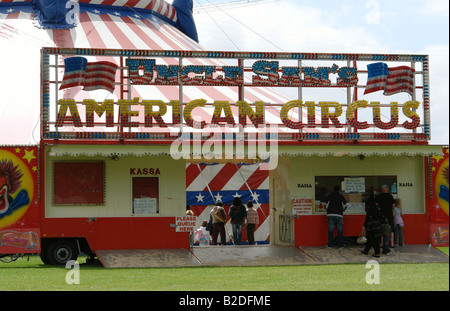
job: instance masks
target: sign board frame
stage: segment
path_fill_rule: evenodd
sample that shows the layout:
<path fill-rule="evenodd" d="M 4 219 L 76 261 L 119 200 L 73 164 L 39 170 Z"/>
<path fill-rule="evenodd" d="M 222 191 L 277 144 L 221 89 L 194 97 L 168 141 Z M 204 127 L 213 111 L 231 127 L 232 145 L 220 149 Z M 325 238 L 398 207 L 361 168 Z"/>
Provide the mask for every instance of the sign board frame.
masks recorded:
<path fill-rule="evenodd" d="M 106 140 L 129 140 L 150 141 L 173 140 L 183 137 L 193 140 L 195 132 L 185 131 L 190 128 L 203 129 L 208 123 L 197 123 L 190 113 L 198 107 L 209 107 L 214 110 L 210 124 L 235 127 L 239 133 L 231 131 L 228 136 L 224 134 L 219 138 L 236 140 L 239 134 L 251 137 L 248 127 L 259 128 L 274 125 L 282 129 L 267 138 L 282 141 L 320 141 L 324 140 L 377 141 L 398 141 L 402 140 L 421 141 L 430 140 L 430 104 L 428 55 L 320 53 L 272 53 L 248 52 L 130 50 L 56 48 L 43 48 L 41 52 L 41 86 L 42 94 L 41 133 L 43 139 Z M 116 74 L 115 93 L 119 95 L 117 101 L 87 101 L 77 102 L 73 99 L 61 99 L 58 93 L 63 80 L 60 63 L 65 59 L 75 57 L 84 57 L 89 61 L 114 60 L 119 66 Z M 411 99 L 401 102 L 396 96 L 388 97 L 389 104 L 365 96 L 358 98 L 358 90 L 367 87 L 368 73 L 365 66 L 383 62 L 389 69 L 406 67 L 411 69 L 412 77 Z M 195 86 L 226 87 L 237 88 L 239 96 L 233 104 L 218 99 L 213 104 L 199 98 L 188 102 L 183 102 L 183 88 Z M 254 88 L 298 88 L 298 96 L 285 103 L 244 102 L 245 89 Z M 166 103 L 157 98 L 131 98 L 132 88 L 145 85 L 178 87 L 179 99 Z M 303 98 L 303 91 L 308 88 L 341 89 L 348 94 L 346 102 L 326 101 L 315 102 L 313 98 Z M 77 107 L 93 105 L 97 112 L 106 122 L 90 122 L 88 117 L 83 121 L 78 114 Z M 273 124 L 266 123 L 264 110 L 280 107 L 280 122 Z M 205 61 L 218 61 L 231 62 L 230 66 L 182 65 L 188 62 L 201 59 Z M 145 115 L 138 120 L 132 105 L 146 107 Z M 358 120 L 359 111 L 371 111 L 373 120 Z M 390 121 L 382 120 L 382 111 L 390 110 Z M 170 123 L 160 117 L 169 115 L 168 110 L 172 111 Z M 233 116 L 230 112 L 233 107 L 239 110 L 238 117 Z M 172 129 L 178 127 L 178 131 L 163 130 L 166 126 Z M 298 119 L 292 116 L 292 111 L 298 111 Z M 177 65 L 166 65 L 168 59 Z M 250 82 L 243 78 L 250 74 Z M 308 115 L 307 120 L 303 120 L 304 113 Z M 71 125 L 69 130 L 65 130 L 67 124 Z M 414 78 L 421 74 L 422 79 Z M 416 100 L 421 94 L 421 101 Z"/>

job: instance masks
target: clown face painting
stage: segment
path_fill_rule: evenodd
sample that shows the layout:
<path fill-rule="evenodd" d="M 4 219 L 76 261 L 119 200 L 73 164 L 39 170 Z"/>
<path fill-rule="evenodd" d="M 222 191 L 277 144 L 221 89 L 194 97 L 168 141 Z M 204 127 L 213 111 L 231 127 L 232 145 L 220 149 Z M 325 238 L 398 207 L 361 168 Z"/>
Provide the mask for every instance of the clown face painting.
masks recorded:
<path fill-rule="evenodd" d="M 7 177 L 9 176 L 5 174 L 0 176 L 0 185 L 2 185 L 0 189 L 0 214 L 3 214 L 9 207 L 9 200 L 8 189 L 9 189 Z"/>
<path fill-rule="evenodd" d="M 0 218 L 10 214 L 13 210 L 25 205 L 29 203 L 28 195 L 26 190 L 21 190 L 14 200 L 12 196 L 20 188 L 21 184 L 21 179 L 23 175 L 21 171 L 16 164 L 16 167 L 11 160 L 4 159 L 0 161 Z"/>
<path fill-rule="evenodd" d="M 39 237 L 39 201 L 36 190 L 38 186 L 38 159 L 36 155 L 38 152 L 38 148 L 33 146 L 0 146 L 0 259 L 3 254 L 29 253 L 38 252 L 40 248 Z"/>

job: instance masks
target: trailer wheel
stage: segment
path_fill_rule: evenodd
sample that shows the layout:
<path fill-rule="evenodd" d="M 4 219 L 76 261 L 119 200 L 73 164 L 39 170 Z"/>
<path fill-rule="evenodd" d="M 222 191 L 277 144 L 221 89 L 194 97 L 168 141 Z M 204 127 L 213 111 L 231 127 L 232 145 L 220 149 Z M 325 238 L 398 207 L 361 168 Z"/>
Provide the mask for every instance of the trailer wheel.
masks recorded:
<path fill-rule="evenodd" d="M 51 264 L 48 259 L 48 248 L 41 247 L 41 251 L 40 256 L 41 261 L 46 265 L 50 265 Z"/>
<path fill-rule="evenodd" d="M 72 260 L 76 260 L 78 256 L 78 251 L 74 243 L 68 240 L 57 240 L 51 244 L 48 248 L 47 253 L 47 261 L 52 265 L 65 265 L 68 261 Z"/>

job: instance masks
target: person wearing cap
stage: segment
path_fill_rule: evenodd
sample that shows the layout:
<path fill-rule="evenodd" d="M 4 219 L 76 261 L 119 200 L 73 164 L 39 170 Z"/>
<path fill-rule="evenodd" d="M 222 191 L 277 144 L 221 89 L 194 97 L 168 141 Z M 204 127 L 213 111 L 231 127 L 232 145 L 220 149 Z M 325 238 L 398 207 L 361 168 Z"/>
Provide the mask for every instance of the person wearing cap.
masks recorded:
<path fill-rule="evenodd" d="M 388 194 L 388 186 L 384 184 L 384 185 L 381 186 L 381 194 L 379 194 L 376 198 L 376 202 L 379 206 L 384 217 L 386 217 L 391 228 L 392 231 L 394 227 L 394 213 L 395 201 L 393 197 L 389 192 Z"/>
<path fill-rule="evenodd" d="M 225 211 L 223 207 L 223 204 L 219 199 L 216 203 L 215 207 L 211 210 L 210 214 L 212 221 L 212 245 L 217 245 L 217 241 L 219 234 L 220 236 L 221 245 L 225 245 L 226 241 L 225 236 L 225 229 L 226 215 Z"/>

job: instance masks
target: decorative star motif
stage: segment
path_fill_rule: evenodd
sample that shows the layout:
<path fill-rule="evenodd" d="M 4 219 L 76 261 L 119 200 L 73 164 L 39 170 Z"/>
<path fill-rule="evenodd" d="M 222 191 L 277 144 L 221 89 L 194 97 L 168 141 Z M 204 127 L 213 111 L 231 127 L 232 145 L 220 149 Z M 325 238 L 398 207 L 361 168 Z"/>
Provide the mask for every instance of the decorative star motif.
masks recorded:
<path fill-rule="evenodd" d="M 222 200 L 223 195 L 222 197 L 219 192 L 218 192 L 216 196 L 213 197 L 216 199 L 216 202 L 220 200 L 221 202 Z"/>
<path fill-rule="evenodd" d="M 258 202 L 258 198 L 260 195 L 255 192 L 252 194 L 253 201 L 254 200 L 256 202 Z"/>
<path fill-rule="evenodd" d="M 25 154 L 22 158 L 27 160 L 29 164 L 32 161 L 30 160 L 36 159 L 36 156 L 34 156 L 34 150 L 29 151 L 25 150 Z"/>
<path fill-rule="evenodd" d="M 204 195 L 203 197 L 201 193 L 200 192 L 198 196 L 196 196 L 197 200 L 197 202 L 203 202 Z"/>

